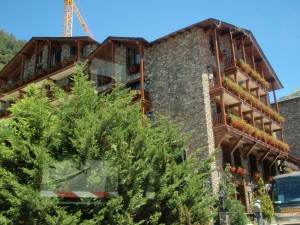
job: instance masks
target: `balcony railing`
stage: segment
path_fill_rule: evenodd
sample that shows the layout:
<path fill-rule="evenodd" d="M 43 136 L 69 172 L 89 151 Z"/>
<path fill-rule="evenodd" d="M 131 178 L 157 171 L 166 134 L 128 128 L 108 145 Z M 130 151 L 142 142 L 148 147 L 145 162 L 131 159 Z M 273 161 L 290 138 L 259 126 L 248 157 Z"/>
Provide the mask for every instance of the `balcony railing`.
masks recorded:
<path fill-rule="evenodd" d="M 232 93 L 236 95 L 248 103 L 253 107 L 264 113 L 267 116 L 271 118 L 279 123 L 283 123 L 285 122 L 285 118 L 269 107 L 261 102 L 261 101 L 239 85 L 231 80 L 230 78 L 224 77 L 223 79 L 222 86 Z"/>
<path fill-rule="evenodd" d="M 270 86 L 268 82 L 264 79 L 262 75 L 255 70 L 251 68 L 251 66 L 246 63 L 241 59 L 238 61 L 237 62 L 237 66 L 243 70 L 243 71 L 257 82 L 262 85 L 262 86 L 268 90 L 270 89 Z"/>
<path fill-rule="evenodd" d="M 0 86 L 0 93 L 6 93 L 16 89 L 32 82 L 43 77 L 55 72 L 72 64 L 77 60 L 75 59 L 65 59 L 65 60 L 50 67 L 45 69 L 41 68 L 38 68 L 36 72 L 27 77 L 23 79 L 18 80 L 17 82 L 12 84 L 6 83 L 2 83 Z"/>
<path fill-rule="evenodd" d="M 277 139 L 273 136 L 258 128 L 253 126 L 246 121 L 239 117 L 232 114 L 226 114 L 225 116 L 225 120 L 222 118 L 224 118 L 222 114 L 217 114 L 214 118 L 214 127 L 222 126 L 227 125 L 231 127 L 241 131 L 248 135 L 265 143 L 273 147 L 281 150 L 285 152 L 289 151 L 290 147 L 289 149 L 289 145 Z"/>

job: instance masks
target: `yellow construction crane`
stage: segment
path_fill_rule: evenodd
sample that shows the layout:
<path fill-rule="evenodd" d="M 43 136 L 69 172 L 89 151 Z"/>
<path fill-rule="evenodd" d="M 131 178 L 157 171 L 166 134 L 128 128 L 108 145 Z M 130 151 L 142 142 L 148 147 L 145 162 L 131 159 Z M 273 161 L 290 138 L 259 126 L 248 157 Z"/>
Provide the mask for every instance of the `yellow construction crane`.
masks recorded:
<path fill-rule="evenodd" d="M 87 24 L 84 20 L 79 11 L 74 1 L 75 0 L 64 0 L 64 12 L 63 31 L 63 36 L 66 37 L 71 37 L 72 35 L 73 17 L 73 13 L 74 11 L 79 21 L 81 26 L 88 36 L 93 37 L 92 33 Z"/>

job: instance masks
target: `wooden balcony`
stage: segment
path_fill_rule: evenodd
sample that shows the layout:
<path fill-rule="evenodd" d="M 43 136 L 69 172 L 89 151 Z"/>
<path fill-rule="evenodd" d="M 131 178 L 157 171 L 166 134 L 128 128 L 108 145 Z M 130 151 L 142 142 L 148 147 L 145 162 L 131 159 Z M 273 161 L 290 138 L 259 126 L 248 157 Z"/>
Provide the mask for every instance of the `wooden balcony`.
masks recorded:
<path fill-rule="evenodd" d="M 288 154 L 286 149 L 284 149 L 278 144 L 280 141 L 272 143 L 267 139 L 263 136 L 258 136 L 257 134 L 247 131 L 239 126 L 237 126 L 233 123 L 228 114 L 224 116 L 221 114 L 217 114 L 213 119 L 213 127 L 215 135 L 215 142 L 217 146 L 224 141 L 229 143 L 233 143 L 232 146 L 232 151 L 234 151 L 238 146 L 242 146 L 248 150 L 245 156 L 248 156 L 252 152 L 257 151 L 255 152 L 263 153 L 261 160 L 271 156 L 281 156 L 282 158 L 286 158 Z"/>
<path fill-rule="evenodd" d="M 268 90 L 267 89 L 252 78 L 250 76 L 237 66 L 228 68 L 224 70 L 225 75 L 229 77 L 234 80 L 241 85 L 244 89 L 255 90 L 257 89 L 258 95 L 264 95 L 268 94 Z M 236 80 L 235 78 L 236 75 Z"/>
<path fill-rule="evenodd" d="M 238 91 L 236 87 L 238 85 L 232 81 L 230 81 L 236 86 L 232 86 L 225 82 L 225 80 L 230 78 L 226 78 L 222 79 L 222 86 L 217 85 L 217 81 L 215 77 L 210 83 L 210 89 L 211 97 L 220 102 L 220 94 L 224 92 L 224 102 L 226 106 L 234 106 L 238 104 L 238 103 L 242 103 L 241 108 L 242 106 L 242 113 L 245 113 L 253 111 L 255 118 L 263 118 L 263 123 L 272 123 L 273 128 L 274 130 L 281 129 L 284 118 L 281 116 L 268 106 L 261 102 L 254 96 L 249 93 L 245 90 L 240 87 Z"/>
<path fill-rule="evenodd" d="M 37 88 L 41 88 L 45 80 L 48 79 L 55 81 L 71 75 L 73 73 L 75 65 L 73 64 L 66 64 L 65 67 L 59 66 L 54 69 L 50 69 L 47 73 L 34 74 L 29 77 L 26 79 L 19 81 L 14 85 L 11 85 L 9 89 L 3 88 L 2 86 L 2 93 L 0 96 L 0 101 L 10 101 L 16 98 L 19 98 L 23 93 L 27 91 L 29 83 L 30 84 L 34 84 Z"/>
<path fill-rule="evenodd" d="M 231 77 L 239 83 L 243 83 L 243 81 L 248 81 L 249 83 L 249 89 L 259 88 L 260 94 L 263 94 L 263 92 L 268 93 L 268 91 L 270 87 L 269 83 L 264 79 L 262 75 L 253 69 L 246 63 L 242 61 L 236 61 L 234 66 L 232 62 L 232 58 L 228 58 L 224 63 L 224 67 L 225 67 L 224 71 L 225 75 L 231 76 Z M 235 78 L 236 75 L 236 80 Z M 245 87 L 246 89 L 246 84 Z"/>

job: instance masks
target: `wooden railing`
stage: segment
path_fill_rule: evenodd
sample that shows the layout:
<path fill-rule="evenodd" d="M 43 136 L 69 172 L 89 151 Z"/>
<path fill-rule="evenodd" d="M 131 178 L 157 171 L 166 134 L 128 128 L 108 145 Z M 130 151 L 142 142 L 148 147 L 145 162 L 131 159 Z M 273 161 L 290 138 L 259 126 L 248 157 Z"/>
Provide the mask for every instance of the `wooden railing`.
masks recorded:
<path fill-rule="evenodd" d="M 285 152 L 289 151 L 289 147 L 288 144 L 284 143 L 285 142 L 279 140 L 263 130 L 250 124 L 246 121 L 239 117 L 232 114 L 227 114 L 224 116 L 221 114 L 216 114 L 213 119 L 213 123 L 214 127 L 222 126 L 223 125 L 227 125 L 240 131 L 250 136 L 251 137 L 261 141 L 273 147 Z M 225 124 L 224 118 L 225 116 L 226 122 Z"/>
<path fill-rule="evenodd" d="M 3 83 L 0 86 L 0 93 L 6 93 L 13 90 L 30 83 L 45 76 L 57 71 L 70 65 L 74 63 L 75 61 L 75 59 L 65 59 L 63 62 L 53 65 L 48 68 L 42 69 L 44 68 L 37 69 L 37 71 L 29 76 L 23 79 L 18 80 L 17 82 L 13 84 Z"/>
<path fill-rule="evenodd" d="M 218 82 L 218 81 L 217 77 L 212 77 L 214 78 L 209 79 L 209 83 L 210 89 L 212 89 L 220 86 Z"/>
<path fill-rule="evenodd" d="M 214 127 L 225 125 L 224 116 L 222 114 L 219 114 L 215 115 L 213 119 L 213 123 Z"/>

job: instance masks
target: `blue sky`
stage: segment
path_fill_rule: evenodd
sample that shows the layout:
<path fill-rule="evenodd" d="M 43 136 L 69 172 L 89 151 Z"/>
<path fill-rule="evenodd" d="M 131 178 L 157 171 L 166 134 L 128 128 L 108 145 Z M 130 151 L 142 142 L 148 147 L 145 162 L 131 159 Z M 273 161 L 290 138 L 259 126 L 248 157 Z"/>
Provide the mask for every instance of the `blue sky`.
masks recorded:
<path fill-rule="evenodd" d="M 297 67 L 300 63 L 300 27 L 300 0 L 294 0 L 264 0 L 240 1 L 234 0 L 121 0 L 74 0 L 78 7 L 86 18 L 96 40 L 101 42 L 108 36 L 143 37 L 149 41 L 154 40 L 177 30 L 209 18 L 214 18 L 251 30 L 284 86 L 284 89 L 277 91 L 277 97 L 283 96 L 300 87 L 300 73 Z M 28 40 L 34 36 L 62 36 L 63 0 L 2 0 L 0 12 L 0 28 L 14 34 L 16 38 Z M 85 36 L 76 18 L 74 18 L 73 36 Z"/>

